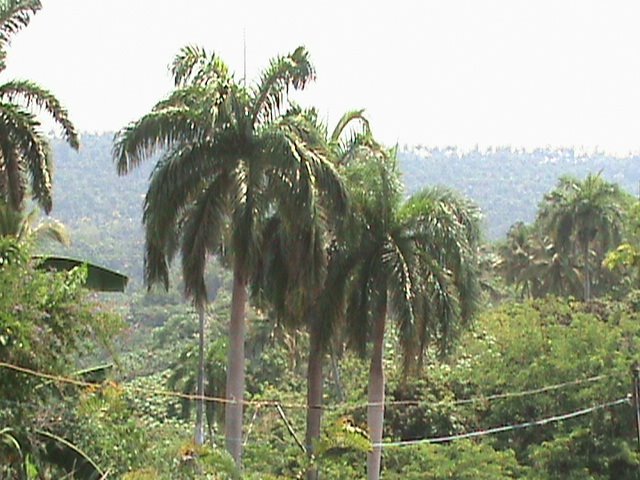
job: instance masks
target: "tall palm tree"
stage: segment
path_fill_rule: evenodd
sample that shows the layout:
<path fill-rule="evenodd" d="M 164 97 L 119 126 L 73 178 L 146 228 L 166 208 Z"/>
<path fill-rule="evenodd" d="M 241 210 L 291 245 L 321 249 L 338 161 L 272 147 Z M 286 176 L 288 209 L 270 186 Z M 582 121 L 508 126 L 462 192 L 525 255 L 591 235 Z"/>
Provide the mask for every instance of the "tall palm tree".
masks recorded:
<path fill-rule="evenodd" d="M 302 89 L 315 76 L 306 50 L 300 47 L 291 54 L 273 59 L 256 84 L 251 87 L 235 80 L 224 63 L 214 54 L 209 54 L 200 48 L 186 47 L 177 56 L 172 66 L 176 89 L 168 98 L 158 103 L 151 112 L 122 130 L 116 136 L 114 153 L 119 173 L 124 174 L 157 151 L 164 152 L 153 173 L 146 197 L 143 218 L 146 233 L 145 256 L 145 275 L 148 286 L 158 282 L 168 284 L 168 264 L 177 252 L 181 252 L 186 295 L 194 300 L 200 316 L 200 345 L 204 343 L 204 306 L 207 302 L 204 274 L 208 256 L 222 251 L 230 257 L 234 277 L 229 332 L 229 351 L 226 388 L 225 433 L 227 447 L 238 464 L 241 457 L 242 415 L 245 384 L 244 351 L 245 315 L 248 285 L 260 257 L 261 238 L 268 214 L 273 211 L 280 212 L 283 221 L 291 225 L 312 215 L 318 192 L 325 192 L 330 198 L 343 188 L 332 163 L 326 161 L 319 137 L 308 113 L 287 103 L 287 93 L 290 88 Z M 202 404 L 198 409 L 197 441 L 202 442 Z M 203 371 L 198 382 L 198 393 L 203 392 Z"/>
<path fill-rule="evenodd" d="M 329 202 L 335 208 L 328 209 L 318 202 L 318 210 L 311 223 L 296 223 L 292 228 L 284 229 L 275 215 L 265 238 L 264 254 L 255 284 L 259 299 L 268 301 L 280 321 L 293 329 L 306 328 L 309 335 L 307 382 L 307 405 L 306 442 L 307 453 L 310 458 L 314 458 L 314 446 L 320 436 L 321 428 L 324 378 L 323 369 L 324 356 L 338 323 L 344 316 L 346 301 L 346 286 L 351 270 L 355 264 L 353 255 L 347 255 L 348 227 L 349 222 L 342 219 L 345 213 L 343 200 L 344 192 L 338 192 L 340 196 Z M 343 114 L 330 134 L 325 126 L 318 125 L 326 139 L 331 160 L 341 172 L 354 158 L 382 149 L 373 139 L 368 122 L 362 110 L 353 110 Z M 312 466 L 307 473 L 308 480 L 317 479 L 317 469 Z"/>
<path fill-rule="evenodd" d="M 437 341 L 442 352 L 447 351 L 460 328 L 466 325 L 477 310 L 481 293 L 479 260 L 480 226 L 481 215 L 479 208 L 469 200 L 453 191 L 442 187 L 431 187 L 415 193 L 404 203 L 399 212 L 399 217 L 412 241 L 415 254 L 413 285 L 413 307 L 416 321 L 418 368 L 422 365 L 423 355 L 427 347 Z"/>
<path fill-rule="evenodd" d="M 620 243 L 622 224 L 622 206 L 624 195 L 617 185 L 606 181 L 598 174 L 589 174 L 583 181 L 570 177 L 562 177 L 554 190 L 545 196 L 540 208 L 538 220 L 550 234 L 558 251 L 564 253 L 578 253 L 582 256 L 583 279 L 583 298 L 587 301 L 592 297 L 593 269 L 592 252 L 594 252 L 599 265 L 607 251 Z"/>
<path fill-rule="evenodd" d="M 403 204 L 401 200 L 402 192 L 393 151 L 384 155 L 373 155 L 362 161 L 353 163 L 346 173 L 355 219 L 359 224 L 352 249 L 357 252 L 358 262 L 352 277 L 347 317 L 352 339 L 363 349 L 369 339 L 371 343 L 371 358 L 369 379 L 367 420 L 373 448 L 368 457 L 367 474 L 369 480 L 377 480 L 380 476 L 384 407 L 384 342 L 386 325 L 389 318 L 395 319 L 398 325 L 399 339 L 406 353 L 407 366 L 435 338 L 448 339 L 451 335 L 455 322 L 469 317 L 475 308 L 479 287 L 476 262 L 479 216 L 476 208 L 445 190 L 437 189 L 420 192 Z"/>
<path fill-rule="evenodd" d="M 41 131 L 41 125 L 32 109 L 35 108 L 46 111 L 61 128 L 64 137 L 72 148 L 78 149 L 79 145 L 78 136 L 67 112 L 54 95 L 34 82 L 26 80 L 12 80 L 0 85 L 0 197 L 16 210 L 23 210 L 27 191 L 45 212 L 49 213 L 52 208 L 52 157 L 46 136 Z M 41 9 L 41 2 L 37 0 L 6 0 L 0 3 L 0 72 L 5 69 L 6 50 L 13 35 L 28 25 L 32 15 Z"/>

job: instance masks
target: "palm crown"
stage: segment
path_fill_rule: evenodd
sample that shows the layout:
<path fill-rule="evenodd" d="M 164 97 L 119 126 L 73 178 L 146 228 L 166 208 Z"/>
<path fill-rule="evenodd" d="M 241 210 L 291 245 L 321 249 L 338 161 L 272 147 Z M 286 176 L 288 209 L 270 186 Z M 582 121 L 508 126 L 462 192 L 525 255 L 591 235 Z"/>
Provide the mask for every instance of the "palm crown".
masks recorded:
<path fill-rule="evenodd" d="M 34 108 L 46 111 L 61 128 L 65 139 L 76 150 L 79 145 L 78 136 L 67 112 L 52 93 L 33 82 L 26 80 L 13 80 L 0 85 L 0 195 L 13 209 L 22 210 L 28 192 L 47 214 L 52 208 L 52 160 L 48 142 L 41 130 L 41 125 L 34 112 Z M 0 3 L 0 72 L 5 69 L 6 50 L 13 35 L 28 24 L 32 15 L 41 8 L 41 2 L 34 0 L 6 0 Z"/>

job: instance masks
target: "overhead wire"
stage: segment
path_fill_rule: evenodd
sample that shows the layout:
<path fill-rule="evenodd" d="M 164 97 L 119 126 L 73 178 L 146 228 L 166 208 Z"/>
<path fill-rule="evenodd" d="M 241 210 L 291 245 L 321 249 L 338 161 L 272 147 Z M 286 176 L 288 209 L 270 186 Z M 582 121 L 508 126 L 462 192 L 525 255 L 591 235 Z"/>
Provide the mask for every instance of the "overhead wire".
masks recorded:
<path fill-rule="evenodd" d="M 567 413 L 544 418 L 537 420 L 480 430 L 464 433 L 438 437 L 399 441 L 384 442 L 373 444 L 373 447 L 379 447 L 383 448 L 398 447 L 426 444 L 444 443 L 458 440 L 478 437 L 521 429 L 535 426 L 539 426 L 562 421 L 581 416 L 591 413 L 595 411 L 616 406 L 625 403 L 629 404 L 630 400 L 628 396 L 623 398 Z"/>
<path fill-rule="evenodd" d="M 573 411 L 536 420 L 445 436 L 397 441 L 387 441 L 373 444 L 372 447 L 391 448 L 419 445 L 444 443 L 460 440 L 480 437 L 537 426 L 541 426 L 583 416 L 596 411 L 621 405 L 625 403 L 630 404 L 630 394 L 626 397 Z M 577 385 L 599 381 L 612 376 L 610 375 L 600 375 L 528 390 L 476 397 L 451 401 L 425 402 L 420 400 L 392 401 L 385 405 L 428 404 L 448 403 L 453 404 L 467 404 L 476 402 L 533 395 Z M 94 390 L 98 390 L 105 387 L 105 383 L 90 382 L 34 370 L 5 362 L 0 362 L 0 367 L 51 381 L 69 384 Z M 262 406 L 274 406 L 298 445 L 303 449 L 302 443 L 297 437 L 289 421 L 284 414 L 283 408 L 308 408 L 303 404 L 289 404 L 274 400 L 243 400 L 243 405 L 252 405 L 256 407 L 253 422 Z M 127 391 L 192 400 L 202 400 L 221 403 L 232 403 L 236 401 L 220 397 L 201 396 L 168 390 L 155 389 L 127 386 Z M 359 406 L 380 405 L 380 403 L 371 402 Z M 344 404 L 343 406 L 357 408 L 357 405 Z M 248 442 L 248 431 L 244 442 Z M 332 406 L 331 409 L 336 409 L 341 406 Z"/>
<path fill-rule="evenodd" d="M 380 406 L 382 402 L 344 403 L 340 404 L 311 406 L 301 403 L 288 403 L 277 399 L 269 400 L 235 400 L 214 396 L 192 394 L 170 390 L 138 387 L 130 385 L 115 384 L 119 387 L 131 392 L 158 396 L 162 396 L 194 401 L 201 400 L 208 402 L 224 404 L 233 403 L 241 403 L 246 406 L 274 406 L 279 405 L 284 408 L 295 409 L 320 409 L 330 411 L 340 410 L 345 408 L 352 409 Z M 444 405 L 459 405 L 491 401 L 501 399 L 534 395 L 578 385 L 600 381 L 611 377 L 611 375 L 599 375 L 582 379 L 578 379 L 528 390 L 501 393 L 485 396 L 479 396 L 462 399 L 428 401 L 423 399 L 401 400 L 393 400 L 384 402 L 384 406 L 409 405 L 425 405 L 429 406 Z M 51 381 L 92 389 L 99 389 L 104 388 L 104 383 L 86 381 L 75 378 L 43 372 L 5 362 L 0 362 L 0 367 Z"/>

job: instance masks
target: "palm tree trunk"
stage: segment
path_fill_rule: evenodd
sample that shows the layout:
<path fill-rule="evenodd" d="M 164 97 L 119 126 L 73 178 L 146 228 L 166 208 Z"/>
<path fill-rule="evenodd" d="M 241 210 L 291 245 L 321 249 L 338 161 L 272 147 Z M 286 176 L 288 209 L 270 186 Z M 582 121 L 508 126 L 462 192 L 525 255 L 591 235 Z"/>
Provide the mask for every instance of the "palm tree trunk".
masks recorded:
<path fill-rule="evenodd" d="M 591 295 L 591 282 L 589 264 L 589 244 L 587 243 L 584 247 L 583 251 L 584 271 L 584 300 L 589 302 Z"/>
<path fill-rule="evenodd" d="M 305 440 L 308 456 L 312 457 L 314 453 L 313 450 L 314 443 L 320 437 L 321 429 L 323 390 L 323 351 L 321 343 L 321 337 L 317 321 L 312 320 L 309 339 L 310 344 L 309 351 L 307 377 L 307 405 L 306 436 Z M 317 468 L 314 465 L 307 470 L 306 476 L 307 480 L 316 480 L 318 476 Z"/>
<path fill-rule="evenodd" d="M 374 447 L 368 455 L 367 470 L 367 480 L 379 480 L 381 464 L 381 449 L 380 444 L 382 440 L 384 416 L 385 384 L 383 365 L 384 345 L 384 336 L 386 319 L 387 301 L 385 293 L 373 320 L 373 347 L 370 368 L 368 392 L 368 404 L 367 416 L 370 439 Z"/>
<path fill-rule="evenodd" d="M 199 335 L 198 358 L 197 391 L 196 414 L 195 437 L 195 445 L 204 445 L 204 419 L 205 403 L 203 398 L 204 394 L 205 362 L 205 357 L 204 353 L 205 343 L 204 339 L 205 333 L 205 309 L 204 304 L 199 304 L 197 308 L 199 319 Z"/>
<path fill-rule="evenodd" d="M 247 298 L 247 286 L 246 275 L 237 266 L 234 270 L 230 323 L 229 328 L 229 344 L 226 389 L 226 398 L 231 401 L 225 405 L 225 439 L 226 447 L 239 468 L 241 464 L 242 446 L 243 404 L 245 385 L 245 313 Z"/>

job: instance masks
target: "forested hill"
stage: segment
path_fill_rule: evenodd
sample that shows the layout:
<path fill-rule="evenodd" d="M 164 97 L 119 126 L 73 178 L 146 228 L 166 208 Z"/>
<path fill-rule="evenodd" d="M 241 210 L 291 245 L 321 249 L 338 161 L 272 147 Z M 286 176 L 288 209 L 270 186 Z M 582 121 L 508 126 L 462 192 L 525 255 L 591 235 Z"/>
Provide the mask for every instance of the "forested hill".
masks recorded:
<path fill-rule="evenodd" d="M 480 205 L 485 217 L 485 232 L 487 240 L 501 239 L 513 223 L 520 220 L 528 222 L 533 221 L 541 197 L 555 186 L 559 177 L 568 174 L 581 178 L 590 173 L 601 172 L 605 179 L 619 184 L 630 193 L 637 194 L 640 183 L 640 155 L 621 158 L 613 157 L 600 152 L 586 154 L 570 148 L 562 149 L 538 149 L 527 151 L 508 148 L 496 148 L 485 151 L 476 150 L 461 152 L 454 148 L 443 148 L 406 147 L 399 152 L 400 165 L 408 193 L 412 193 L 426 185 L 445 185 L 462 192 Z"/>
<path fill-rule="evenodd" d="M 588 173 L 601 171 L 608 180 L 618 182 L 630 192 L 637 192 L 640 176 L 640 157 L 614 158 L 600 153 L 585 155 L 571 149 L 557 150 L 540 149 L 528 152 L 506 148 L 481 151 L 460 152 L 455 149 L 421 148 L 405 148 L 400 150 L 399 156 L 407 191 L 411 193 L 426 185 L 441 184 L 459 190 L 477 202 L 484 210 L 486 237 L 492 240 L 502 237 L 511 225 L 518 220 L 531 221 L 541 196 L 553 187 L 560 176 L 567 173 L 582 177 Z M 142 202 L 153 162 L 148 162 L 126 177 L 118 177 L 111 156 L 113 134 L 83 134 L 81 150 L 77 154 L 60 141 L 53 142 L 56 167 L 53 216 L 61 220 L 70 227 L 74 244 L 70 252 L 130 274 L 135 285 L 139 285 L 142 274 L 142 232 L 140 227 Z"/>
<path fill-rule="evenodd" d="M 111 153 L 113 133 L 85 134 L 81 138 L 81 148 L 77 153 L 60 140 L 54 140 L 53 147 L 55 164 L 53 209 L 52 216 L 62 221 L 71 231 L 72 247 L 62 253 L 70 253 L 115 269 L 129 275 L 135 287 L 140 286 L 142 275 L 143 238 L 141 224 L 142 207 L 149 174 L 153 166 L 153 161 L 143 164 L 129 175 L 121 177 L 117 175 Z"/>

